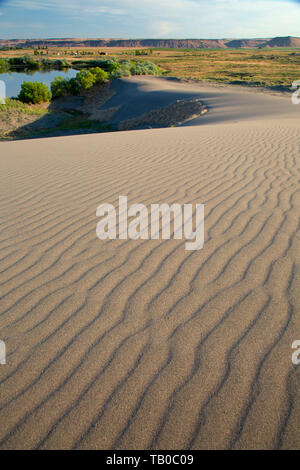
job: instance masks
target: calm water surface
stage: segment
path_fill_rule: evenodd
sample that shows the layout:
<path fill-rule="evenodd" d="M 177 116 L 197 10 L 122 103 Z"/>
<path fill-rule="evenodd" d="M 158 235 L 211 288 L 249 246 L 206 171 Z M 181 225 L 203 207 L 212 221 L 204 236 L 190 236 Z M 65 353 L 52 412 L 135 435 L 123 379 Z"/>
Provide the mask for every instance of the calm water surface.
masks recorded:
<path fill-rule="evenodd" d="M 51 82 L 57 77 L 61 76 L 67 79 L 74 77 L 79 70 L 69 69 L 66 71 L 54 71 L 56 70 L 48 71 L 38 71 L 30 73 L 22 72 L 12 72 L 4 73 L 0 74 L 0 80 L 4 80 L 6 87 L 6 97 L 10 98 L 18 95 L 21 88 L 21 84 L 25 81 L 36 81 L 44 83 L 50 87 Z"/>

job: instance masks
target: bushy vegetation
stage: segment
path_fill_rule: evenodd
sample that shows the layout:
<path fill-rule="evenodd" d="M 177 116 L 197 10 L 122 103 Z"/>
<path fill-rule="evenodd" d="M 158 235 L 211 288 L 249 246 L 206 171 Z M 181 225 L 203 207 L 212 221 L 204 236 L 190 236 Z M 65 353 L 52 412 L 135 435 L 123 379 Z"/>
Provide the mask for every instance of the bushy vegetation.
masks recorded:
<path fill-rule="evenodd" d="M 6 71 L 21 71 L 23 70 L 27 72 L 41 70 L 61 70 L 72 67 L 71 65 L 67 60 L 63 59 L 51 60 L 47 58 L 38 59 L 37 60 L 35 56 L 25 55 L 20 57 L 16 57 L 0 58 L 0 72 L 2 73 Z"/>
<path fill-rule="evenodd" d="M 67 80 L 62 77 L 57 77 L 51 84 L 51 91 L 53 98 L 63 97 L 69 95 L 77 95 L 81 92 L 88 89 L 97 84 L 106 82 L 105 81 L 109 78 L 109 74 L 100 68 L 96 67 L 89 70 L 82 70 L 76 74 L 76 77 L 71 79 Z"/>
<path fill-rule="evenodd" d="M 114 79 L 118 78 L 127 77 L 131 75 L 131 71 L 134 63 L 128 60 L 124 59 L 119 62 L 115 64 L 115 66 L 110 74 L 111 78 Z"/>
<path fill-rule="evenodd" d="M 29 74 L 39 70 L 49 71 L 50 70 L 64 70 L 73 67 L 80 71 L 92 71 L 93 75 L 100 73 L 98 69 L 100 69 L 108 74 L 108 79 L 119 78 L 123 76 L 152 74 L 156 75 L 161 73 L 160 69 L 154 64 L 148 61 L 144 61 L 136 59 L 130 60 L 123 59 L 119 60 L 112 57 L 105 59 L 93 59 L 70 61 L 63 59 L 51 59 L 47 57 L 40 57 L 36 55 L 27 55 L 16 57 L 12 57 L 0 58 L 0 73 L 8 71 L 25 71 Z M 86 74 L 82 74 L 83 88 L 88 87 L 92 79 L 90 75 Z M 136 55 L 149 55 L 151 50 L 144 50 L 138 51 Z M 93 71 L 97 68 L 98 72 Z M 100 81 L 102 78 L 100 75 Z M 100 82 L 97 80 L 96 83 Z"/>
<path fill-rule="evenodd" d="M 45 84 L 38 82 L 24 82 L 21 86 L 21 90 L 17 98 L 24 103 L 28 103 L 35 104 L 50 101 L 51 97 L 51 93 L 49 89 Z"/>
<path fill-rule="evenodd" d="M 33 106 L 31 104 L 23 103 L 16 99 L 7 98 L 5 104 L 0 104 L 0 141 L 5 140 L 10 140 L 50 136 L 54 133 L 73 134 L 108 132 L 114 129 L 108 124 L 103 124 L 96 120 L 89 119 L 87 115 L 79 111 L 74 111 L 70 114 L 64 113 L 62 114 L 56 110 L 52 110 L 42 104 Z"/>
<path fill-rule="evenodd" d="M 83 70 L 79 72 L 78 72 L 76 76 L 76 79 L 78 82 L 81 90 L 86 90 L 92 87 L 95 83 L 95 79 L 94 74 L 90 71 Z"/>
<path fill-rule="evenodd" d="M 109 58 L 111 59 L 91 60 L 80 60 L 74 61 L 72 62 L 72 66 L 77 69 L 86 69 L 98 67 L 105 71 L 109 73 L 113 72 L 118 65 L 118 61 L 114 58 Z"/>
<path fill-rule="evenodd" d="M 288 92 L 293 81 L 299 79 L 300 55 L 298 49 L 275 49 L 269 48 L 262 50 L 253 49 L 223 50 L 201 49 L 154 49 L 151 61 L 159 64 L 164 70 L 164 75 L 169 76 L 232 84 L 244 84 L 250 86 L 260 86 L 284 89 Z"/>
<path fill-rule="evenodd" d="M 49 48 L 49 56 L 34 55 L 34 50 L 27 48 L 22 51 L 23 57 L 15 58 L 4 51 L 10 48 L 3 48 L 0 61 L 0 72 L 25 70 L 28 74 L 33 73 L 37 70 L 60 70 L 70 67 L 80 70 L 88 70 L 95 67 L 99 67 L 109 73 L 111 79 L 133 74 L 134 64 L 142 63 L 144 59 L 149 59 L 144 55 L 147 51 L 151 61 L 164 69 L 164 75 L 226 83 L 243 83 L 251 86 L 284 87 L 287 91 L 294 80 L 299 79 L 300 54 L 297 49 L 282 48 L 278 49 L 228 49 L 224 50 L 214 49 L 181 49 L 155 48 L 151 51 L 147 49 L 128 48 L 122 51 L 118 50 L 110 52 L 110 56 L 100 57 L 100 50 L 95 50 L 94 55 L 85 57 L 83 50 L 71 50 L 65 51 L 61 48 Z M 127 64 L 120 60 L 120 54 L 128 59 Z M 144 73 L 138 64 L 136 73 Z M 127 66 L 130 61 L 131 67 Z M 16 50 L 22 48 L 11 48 Z"/>
<path fill-rule="evenodd" d="M 41 116 L 49 112 L 42 106 L 30 106 L 30 104 L 24 103 L 14 98 L 6 98 L 5 104 L 0 104 L 0 120 L 4 120 L 5 114 L 14 113 L 14 115 L 24 115 L 22 114 Z"/>
<path fill-rule="evenodd" d="M 160 74 L 160 70 L 156 65 L 149 61 L 144 61 L 140 62 L 136 62 L 131 68 L 131 74 L 134 75 L 158 75 Z"/>
<path fill-rule="evenodd" d="M 103 83 L 109 78 L 109 74 L 105 71 L 102 69 L 98 67 L 97 67 L 90 69 L 89 73 L 90 72 L 93 75 L 95 84 L 102 83 Z"/>
<path fill-rule="evenodd" d="M 66 96 L 69 94 L 74 94 L 70 92 L 71 87 L 70 85 L 70 81 L 63 78 L 64 77 L 59 76 L 54 79 L 51 83 L 51 89 L 52 97 L 55 98 Z"/>
<path fill-rule="evenodd" d="M 135 55 L 138 56 L 145 56 L 152 55 L 153 53 L 153 49 L 144 49 L 140 50 L 135 50 Z"/>
<path fill-rule="evenodd" d="M 109 76 L 107 72 L 98 67 L 94 67 L 96 68 L 92 68 L 89 70 L 83 70 L 77 73 L 76 78 L 76 79 L 79 83 L 81 90 L 85 90 L 91 87 L 96 84 L 105 82 L 108 78 Z"/>
<path fill-rule="evenodd" d="M 81 60 L 72 62 L 72 66 L 77 68 L 81 68 L 90 70 L 90 67 L 98 67 L 102 69 L 108 73 L 111 79 L 116 78 L 121 78 L 122 76 L 139 75 L 157 75 L 161 74 L 161 70 L 158 66 L 153 63 L 149 61 L 143 61 L 123 59 L 117 61 L 114 57 L 106 60 L 91 60 L 87 61 Z"/>
<path fill-rule="evenodd" d="M 7 61 L 3 59 L 0 59 L 0 73 L 2 73 L 6 72 L 8 68 Z"/>
<path fill-rule="evenodd" d="M 26 55 L 19 57 L 9 57 L 4 59 L 0 59 L 0 73 L 15 70 L 26 70 L 28 74 L 33 74 L 38 70 L 63 70 L 70 67 L 75 67 L 79 70 L 75 78 L 67 79 L 58 76 L 51 84 L 51 93 L 46 85 L 38 82 L 24 82 L 18 97 L 21 102 L 28 103 L 38 103 L 50 101 L 51 97 L 55 98 L 73 95 L 77 95 L 97 84 L 103 83 L 108 80 L 136 75 L 158 75 L 162 72 L 158 66 L 151 62 L 136 59 L 132 60 L 123 59 L 119 60 L 112 58 L 97 60 L 81 60 L 70 63 L 66 59 L 52 60 L 47 58 L 37 59 L 33 56 Z"/>
<path fill-rule="evenodd" d="M 50 61 L 48 59 L 48 63 L 50 62 L 51 67 L 55 70 L 59 70 L 72 67 L 71 66 L 70 64 L 67 60 L 63 59 L 56 59 L 58 60 Z M 42 64 L 43 62 L 43 60 L 47 60 L 46 59 L 42 59 Z"/>
<path fill-rule="evenodd" d="M 7 59 L 8 64 L 10 68 L 14 69 L 15 68 L 21 68 L 31 70 L 39 70 L 41 67 L 41 63 L 30 56 L 26 55 L 22 57 L 12 57 Z"/>
<path fill-rule="evenodd" d="M 38 121 L 51 113 L 43 104 L 39 105 L 33 105 L 22 102 L 16 99 L 6 98 L 5 104 L 0 104 L 0 141 L 5 140 L 13 140 L 16 136 L 16 131 L 19 131 L 21 135 L 28 133 L 30 129 L 30 125 L 27 129 L 27 124 Z"/>
<path fill-rule="evenodd" d="M 56 98 L 71 95 L 77 95 L 97 84 L 102 83 L 108 80 L 119 78 L 132 75 L 157 75 L 161 73 L 160 69 L 154 64 L 148 61 L 138 62 L 126 60 L 115 61 L 117 60 L 94 61 L 90 61 L 93 65 L 97 64 L 97 66 L 89 68 L 88 70 L 81 70 L 77 73 L 75 78 L 67 80 L 62 77 L 57 77 L 51 84 L 51 90 L 53 98 Z M 82 65 L 84 61 L 80 61 L 80 65 Z M 102 64 L 102 69 L 98 65 Z"/>

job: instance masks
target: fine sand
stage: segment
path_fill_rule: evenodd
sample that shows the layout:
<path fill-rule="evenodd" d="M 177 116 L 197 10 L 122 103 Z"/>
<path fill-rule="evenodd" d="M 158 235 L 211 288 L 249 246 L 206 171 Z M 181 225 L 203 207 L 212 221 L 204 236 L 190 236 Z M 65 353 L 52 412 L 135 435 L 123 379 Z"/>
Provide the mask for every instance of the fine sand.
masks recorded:
<path fill-rule="evenodd" d="M 209 113 L 187 127 L 76 136 L 0 143 L 0 204 L 0 288 L 1 292 L 0 337 L 7 345 L 7 365 L 0 365 L 0 449 L 221 449 L 300 448 L 300 370 L 292 362 L 292 342 L 300 339 L 299 294 L 299 204 L 300 106 L 293 105 L 289 99 L 250 93 L 254 106 L 246 91 L 200 87 L 198 98 L 209 106 Z M 96 238 L 96 209 L 103 201 L 117 205 L 119 195 L 127 195 L 130 203 L 205 203 L 205 245 L 201 251 L 185 251 L 185 240 L 119 240 L 101 241 Z"/>
<path fill-rule="evenodd" d="M 281 120 L 285 118 L 300 118 L 300 106 L 292 105 L 291 100 L 282 94 L 271 92 L 266 90 L 264 94 L 255 88 L 243 87 L 234 87 L 218 85 L 198 84 L 192 81 L 181 81 L 171 78 L 167 79 L 137 76 L 115 80 L 111 83 L 110 91 L 112 95 L 101 107 L 102 112 L 112 110 L 116 111 L 108 121 L 113 124 L 132 119 L 150 111 L 166 107 L 178 100 L 186 101 L 200 99 L 208 108 L 210 112 L 205 118 L 199 117 L 184 125 L 206 125 L 214 123 L 237 122 L 242 120 L 265 119 L 269 117 Z"/>

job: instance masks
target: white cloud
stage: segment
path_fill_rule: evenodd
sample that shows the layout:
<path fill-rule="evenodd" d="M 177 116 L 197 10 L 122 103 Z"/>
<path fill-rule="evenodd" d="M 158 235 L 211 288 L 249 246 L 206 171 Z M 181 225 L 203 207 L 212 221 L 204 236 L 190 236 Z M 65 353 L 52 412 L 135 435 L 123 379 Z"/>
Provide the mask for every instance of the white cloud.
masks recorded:
<path fill-rule="evenodd" d="M 178 27 L 177 25 L 169 21 L 159 21 L 154 23 L 153 23 L 152 27 L 154 28 L 156 37 L 157 36 L 161 36 L 162 37 L 167 36 L 171 33 L 173 33 L 177 31 Z"/>
<path fill-rule="evenodd" d="M 36 10 L 45 10 L 68 11 L 66 12 L 74 11 L 82 13 L 95 14 L 99 13 L 100 14 L 106 13 L 113 14 L 124 14 L 124 9 L 120 8 L 115 8 L 110 6 L 111 3 L 116 3 L 121 4 L 121 2 L 115 2 L 110 0 L 105 1 L 97 0 L 87 0 L 83 4 L 81 0 L 54 0 L 50 1 L 38 0 L 12 0 L 9 6 L 22 7 L 23 9 Z"/>
<path fill-rule="evenodd" d="M 59 16 L 66 16 L 66 22 L 71 30 L 74 19 L 80 17 L 87 22 L 99 17 L 99 31 L 107 37 L 121 37 L 120 31 L 128 37 L 185 37 L 189 38 L 252 37 L 268 37 L 278 35 L 299 35 L 299 18 L 300 14 L 299 1 L 293 0 L 84 0 L 22 0 L 11 0 L 9 5 L 24 9 L 40 11 L 42 16 L 45 10 L 57 12 Z M 79 35 L 84 35 L 87 31 L 82 31 Z M 95 35 L 95 30 L 89 32 Z"/>
<path fill-rule="evenodd" d="M 82 9 L 84 13 L 91 13 L 95 14 L 100 13 L 107 13 L 115 15 L 123 15 L 127 13 L 124 10 L 116 8 L 112 8 L 105 6 L 93 6 L 91 7 L 83 7 Z"/>

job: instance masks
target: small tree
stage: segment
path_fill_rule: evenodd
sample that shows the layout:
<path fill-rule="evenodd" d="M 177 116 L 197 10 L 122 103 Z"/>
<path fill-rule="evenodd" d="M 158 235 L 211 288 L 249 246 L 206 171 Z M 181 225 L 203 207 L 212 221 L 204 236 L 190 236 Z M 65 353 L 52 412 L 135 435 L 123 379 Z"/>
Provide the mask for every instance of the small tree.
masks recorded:
<path fill-rule="evenodd" d="M 82 90 L 85 90 L 91 87 L 95 84 L 95 76 L 89 71 L 82 70 L 76 74 L 76 79 L 79 83 Z"/>
<path fill-rule="evenodd" d="M 75 78 L 70 78 L 68 82 L 68 92 L 73 95 L 77 95 L 80 94 L 81 90 L 81 86 L 77 79 Z"/>
<path fill-rule="evenodd" d="M 3 59 L 0 59 L 0 71 L 1 73 L 6 71 L 8 67 L 8 66 L 7 62 Z"/>
<path fill-rule="evenodd" d="M 99 67 L 94 67 L 96 68 L 91 68 L 90 71 L 93 75 L 95 79 L 95 83 L 101 83 L 105 82 L 108 78 L 108 73 L 104 71 L 104 70 Z"/>
<path fill-rule="evenodd" d="M 51 93 L 49 89 L 45 84 L 38 82 L 24 82 L 21 86 L 21 90 L 18 96 L 19 100 L 25 103 L 33 103 L 33 104 L 50 101 L 51 97 Z"/>
<path fill-rule="evenodd" d="M 67 80 L 60 76 L 57 76 L 51 83 L 51 91 L 53 98 L 56 98 L 60 97 L 65 96 L 69 93 L 69 85 Z"/>
<path fill-rule="evenodd" d="M 159 75 L 160 73 L 160 69 L 156 65 L 149 61 L 145 61 L 141 62 L 136 62 L 131 68 L 131 74 L 134 75 Z"/>

